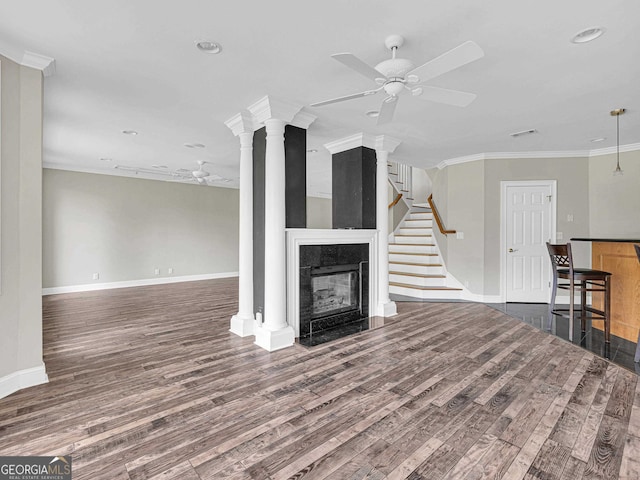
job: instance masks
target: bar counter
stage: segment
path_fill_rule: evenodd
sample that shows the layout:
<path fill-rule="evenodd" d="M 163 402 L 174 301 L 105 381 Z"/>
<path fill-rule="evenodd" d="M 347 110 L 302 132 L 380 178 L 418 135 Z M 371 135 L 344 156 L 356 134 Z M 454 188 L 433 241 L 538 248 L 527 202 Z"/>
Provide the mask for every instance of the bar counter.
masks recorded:
<path fill-rule="evenodd" d="M 612 273 L 611 282 L 611 333 L 635 343 L 637 341 L 640 328 L 640 265 L 633 244 L 640 244 L 640 234 L 637 238 L 572 238 L 571 241 L 583 241 L 592 243 L 592 264 L 591 268 Z M 603 309 L 604 298 L 602 294 L 593 294 L 592 303 L 595 308 Z M 593 326 L 598 329 L 603 330 L 603 322 L 597 320 Z"/>

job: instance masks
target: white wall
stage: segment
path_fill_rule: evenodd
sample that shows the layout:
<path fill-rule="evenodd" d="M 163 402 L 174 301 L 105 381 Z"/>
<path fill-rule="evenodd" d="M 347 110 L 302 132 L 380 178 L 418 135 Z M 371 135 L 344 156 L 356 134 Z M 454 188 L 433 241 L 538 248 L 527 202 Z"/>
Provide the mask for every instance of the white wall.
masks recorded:
<path fill-rule="evenodd" d="M 42 359 L 42 330 L 41 277 L 42 242 L 41 223 L 42 125 L 43 79 L 40 71 L 20 66 L 0 55 L 1 120 L 0 184 L 0 247 L 1 251 L 0 268 L 1 283 L 0 306 L 0 398 L 22 387 L 41 383 L 47 380 Z"/>

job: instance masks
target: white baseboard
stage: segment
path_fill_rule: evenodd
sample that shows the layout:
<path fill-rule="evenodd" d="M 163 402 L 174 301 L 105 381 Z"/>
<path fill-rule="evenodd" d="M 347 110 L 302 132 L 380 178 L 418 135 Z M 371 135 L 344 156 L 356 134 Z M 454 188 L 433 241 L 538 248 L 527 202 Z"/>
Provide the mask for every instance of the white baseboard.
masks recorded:
<path fill-rule="evenodd" d="M 0 398 L 3 398 L 21 389 L 45 383 L 48 383 L 48 376 L 47 376 L 44 363 L 40 366 L 22 370 L 15 372 L 0 378 Z"/>
<path fill-rule="evenodd" d="M 148 279 L 124 281 L 104 283 L 88 284 L 58 287 L 42 288 L 42 294 L 45 295 L 82 292 L 122 288 L 155 285 L 214 279 L 236 277 L 238 276 L 238 272 L 225 272 L 219 273 L 170 277 L 152 278 Z"/>

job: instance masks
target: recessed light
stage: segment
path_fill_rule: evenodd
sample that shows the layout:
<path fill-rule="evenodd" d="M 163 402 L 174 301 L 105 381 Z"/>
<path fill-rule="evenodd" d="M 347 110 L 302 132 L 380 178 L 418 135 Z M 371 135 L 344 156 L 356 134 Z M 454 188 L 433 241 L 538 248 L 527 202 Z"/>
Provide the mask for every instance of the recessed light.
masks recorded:
<path fill-rule="evenodd" d="M 138 135 L 138 132 L 133 130 L 123 130 L 122 133 L 127 135 L 131 135 L 133 136 Z"/>
<path fill-rule="evenodd" d="M 305 151 L 308 153 L 317 153 L 318 150 L 316 149 L 309 149 Z"/>
<path fill-rule="evenodd" d="M 200 143 L 185 143 L 184 146 L 188 148 L 205 148 L 205 145 Z"/>
<path fill-rule="evenodd" d="M 100 161 L 110 162 L 114 159 L 107 157 L 102 157 L 101 156 Z"/>
<path fill-rule="evenodd" d="M 210 41 L 201 41 L 196 43 L 196 47 L 201 51 L 208 54 L 217 54 L 221 52 L 222 48 L 220 44 L 216 42 Z"/>
<path fill-rule="evenodd" d="M 574 43 L 586 43 L 594 40 L 599 37 L 604 33 L 604 29 L 600 27 L 590 27 L 579 32 L 572 37 L 571 42 Z"/>
<path fill-rule="evenodd" d="M 376 118 L 379 116 L 380 112 L 375 110 L 370 110 L 365 113 L 365 115 L 371 118 Z"/>
<path fill-rule="evenodd" d="M 598 137 L 600 138 L 595 138 L 590 140 L 590 142 L 595 143 L 601 142 L 607 139 L 605 138 L 607 137 Z"/>
<path fill-rule="evenodd" d="M 151 168 L 160 169 L 166 169 L 169 167 L 165 165 L 159 165 L 155 164 L 151 166 L 153 167 Z"/>

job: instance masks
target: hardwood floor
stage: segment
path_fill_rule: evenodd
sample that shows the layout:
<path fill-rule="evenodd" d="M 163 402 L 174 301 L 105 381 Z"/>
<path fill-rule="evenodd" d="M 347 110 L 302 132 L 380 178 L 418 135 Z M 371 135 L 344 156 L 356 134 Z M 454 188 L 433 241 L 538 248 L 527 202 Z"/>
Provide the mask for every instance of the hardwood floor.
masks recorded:
<path fill-rule="evenodd" d="M 237 310 L 237 281 L 232 279 L 51 296 L 44 298 L 44 353 L 50 383 L 20 391 L 0 401 L 0 455 L 72 455 L 74 479 L 326 479 L 556 479 L 640 479 L 640 394 L 637 375 L 484 305 L 469 303 L 400 303 L 398 315 L 379 328 L 309 349 L 300 345 L 271 354 L 253 345 L 252 337 L 242 339 L 228 332 L 229 319 Z"/>

